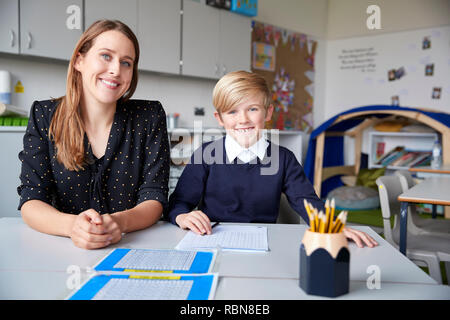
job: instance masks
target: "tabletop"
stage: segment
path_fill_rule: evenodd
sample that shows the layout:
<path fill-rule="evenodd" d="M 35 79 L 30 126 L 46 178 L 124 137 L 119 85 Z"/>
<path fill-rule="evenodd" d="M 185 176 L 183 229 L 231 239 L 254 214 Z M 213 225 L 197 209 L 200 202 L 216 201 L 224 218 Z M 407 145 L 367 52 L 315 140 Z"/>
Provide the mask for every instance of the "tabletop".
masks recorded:
<path fill-rule="evenodd" d="M 33 300 L 62 300 L 68 297 L 72 292 L 69 282 L 72 286 L 76 273 L 41 271 L 24 271 L 0 270 L 0 300 L 22 299 Z M 301 300 L 332 299 L 307 294 L 299 288 L 299 279 L 231 277 L 219 275 L 219 279 L 214 299 L 219 300 Z M 450 299 L 450 287 L 446 285 L 394 282 L 381 282 L 379 287 L 367 285 L 367 281 L 350 280 L 349 293 L 333 299 L 344 300 L 348 299 L 367 300 L 392 300 L 415 299 L 423 300 L 430 299 L 435 300 Z M 78 277 L 81 284 L 89 278 L 89 273 L 81 272 Z"/>
<path fill-rule="evenodd" d="M 450 177 L 436 176 L 438 177 L 433 177 L 427 178 L 401 194 L 398 198 L 398 201 L 405 202 L 425 203 L 441 205 L 450 205 Z"/>
<path fill-rule="evenodd" d="M 100 250 L 86 250 L 75 247 L 69 238 L 53 236 L 38 232 L 30 228 L 19 218 L 0 218 L 0 251 L 2 255 L 0 262 L 0 299 L 64 299 L 69 292 L 67 285 L 70 276 L 69 267 L 80 270 L 80 276 L 86 277 L 93 272 L 91 268 L 114 248 L 173 249 L 187 232 L 167 222 L 160 222 L 147 229 L 126 234 L 118 244 Z M 298 288 L 299 268 L 299 246 L 307 225 L 260 224 L 268 227 L 269 252 L 260 253 L 219 252 L 213 271 L 219 273 L 219 282 L 215 299 L 307 299 L 312 298 Z M 450 298 L 450 293 L 444 290 L 429 276 L 368 227 L 354 227 L 370 234 L 380 245 L 374 248 L 358 248 L 355 243 L 349 241 L 350 258 L 350 288 L 356 290 L 349 297 L 365 299 L 381 297 L 381 295 L 372 295 L 364 288 L 374 267 L 378 270 L 381 283 L 393 293 L 404 291 L 404 297 L 415 298 L 420 291 L 433 295 Z M 289 290 L 277 297 L 269 292 L 259 292 L 259 287 L 262 283 L 281 288 L 286 284 Z M 420 290 L 412 295 L 412 288 Z M 252 288 L 247 288 L 246 283 L 251 284 Z M 235 288 L 229 292 L 228 288 Z"/>
<path fill-rule="evenodd" d="M 409 168 L 408 170 L 412 172 L 424 172 L 431 173 L 446 174 L 450 174 L 450 164 L 444 164 L 438 168 L 434 168 L 430 166 L 426 166 L 414 167 Z"/>

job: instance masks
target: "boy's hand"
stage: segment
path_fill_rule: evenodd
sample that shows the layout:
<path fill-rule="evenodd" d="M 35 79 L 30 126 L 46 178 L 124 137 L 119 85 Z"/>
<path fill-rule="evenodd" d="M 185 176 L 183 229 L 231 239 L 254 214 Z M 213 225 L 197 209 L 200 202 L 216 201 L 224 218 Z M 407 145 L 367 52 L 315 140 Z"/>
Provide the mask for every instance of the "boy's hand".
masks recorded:
<path fill-rule="evenodd" d="M 357 245 L 357 246 L 361 248 L 365 245 L 369 247 L 373 247 L 378 245 L 378 243 L 370 236 L 367 233 L 347 227 L 344 227 L 343 230 L 344 235 L 348 238 L 353 240 Z"/>
<path fill-rule="evenodd" d="M 198 234 L 202 235 L 206 233 L 208 235 L 212 233 L 211 228 L 211 223 L 207 215 L 201 211 L 197 210 L 198 211 L 193 211 L 189 213 L 183 214 L 178 215 L 175 220 L 178 225 L 183 229 L 189 229 Z"/>

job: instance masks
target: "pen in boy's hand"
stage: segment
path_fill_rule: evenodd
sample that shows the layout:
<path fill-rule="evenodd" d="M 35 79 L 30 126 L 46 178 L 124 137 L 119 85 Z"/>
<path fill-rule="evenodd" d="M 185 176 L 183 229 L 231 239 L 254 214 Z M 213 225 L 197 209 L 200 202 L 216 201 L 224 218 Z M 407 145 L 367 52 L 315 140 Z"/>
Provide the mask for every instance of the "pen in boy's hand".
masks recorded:
<path fill-rule="evenodd" d="M 211 229 L 215 227 L 219 224 L 219 222 L 215 222 L 211 225 Z"/>
<path fill-rule="evenodd" d="M 219 222 L 215 222 L 211 224 L 211 229 L 212 229 L 219 224 Z M 205 233 L 201 233 L 202 236 L 206 234 Z"/>

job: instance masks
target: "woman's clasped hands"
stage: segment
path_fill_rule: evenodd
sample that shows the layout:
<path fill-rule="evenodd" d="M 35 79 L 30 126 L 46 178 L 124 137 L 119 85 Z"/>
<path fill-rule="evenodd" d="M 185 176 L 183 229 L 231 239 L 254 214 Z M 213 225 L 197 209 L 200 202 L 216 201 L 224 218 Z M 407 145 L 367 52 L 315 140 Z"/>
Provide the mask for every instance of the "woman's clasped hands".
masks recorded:
<path fill-rule="evenodd" d="M 96 249 L 105 247 L 111 244 L 114 244 L 120 241 L 122 237 L 122 232 L 119 225 L 113 216 L 109 214 L 105 214 L 101 215 L 93 209 L 89 209 L 82 212 L 75 218 L 70 231 L 70 237 L 76 246 L 85 249 Z"/>

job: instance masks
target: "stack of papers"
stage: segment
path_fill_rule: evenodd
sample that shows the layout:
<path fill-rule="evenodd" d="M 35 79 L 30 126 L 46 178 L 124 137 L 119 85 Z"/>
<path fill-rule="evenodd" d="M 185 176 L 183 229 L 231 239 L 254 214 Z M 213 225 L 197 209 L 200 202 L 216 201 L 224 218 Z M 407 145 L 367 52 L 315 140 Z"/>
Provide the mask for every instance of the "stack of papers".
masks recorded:
<path fill-rule="evenodd" d="M 217 285 L 218 274 L 210 273 L 216 256 L 215 252 L 188 251 L 141 249 L 130 249 L 118 248 L 111 252 L 94 267 L 96 273 L 82 285 L 80 289 L 68 297 L 69 300 L 138 300 L 160 299 L 167 300 L 173 299 L 178 300 L 203 300 L 212 299 Z"/>
<path fill-rule="evenodd" d="M 176 249 L 182 250 L 205 249 L 219 249 L 230 251 L 260 251 L 264 252 L 269 250 L 267 236 L 267 227 L 252 226 L 219 225 L 213 229 L 213 233 L 210 235 L 198 235 L 191 231 L 186 234 L 184 238 L 180 241 L 176 247 Z"/>
<path fill-rule="evenodd" d="M 146 249 L 134 249 L 118 248 L 113 250 L 94 266 L 95 273 L 78 289 L 67 298 L 71 300 L 130 300 L 149 299 L 178 300 L 205 300 L 213 298 L 217 286 L 218 278 L 217 273 L 211 273 L 217 254 L 217 249 L 224 250 L 256 252 L 264 252 L 269 250 L 267 238 L 267 227 L 252 226 L 218 225 L 211 235 L 198 235 L 191 231 L 187 233 L 174 250 Z"/>

